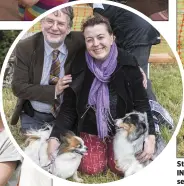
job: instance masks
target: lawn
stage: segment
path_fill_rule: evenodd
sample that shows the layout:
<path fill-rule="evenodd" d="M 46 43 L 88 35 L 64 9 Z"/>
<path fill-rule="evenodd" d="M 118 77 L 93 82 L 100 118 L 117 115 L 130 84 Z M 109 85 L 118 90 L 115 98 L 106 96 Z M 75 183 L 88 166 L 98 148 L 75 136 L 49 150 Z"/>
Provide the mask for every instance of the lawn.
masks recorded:
<path fill-rule="evenodd" d="M 179 71 L 178 65 L 175 63 L 172 64 L 156 65 L 151 64 L 150 69 L 150 78 L 152 82 L 154 92 L 155 92 L 159 103 L 165 107 L 169 112 L 173 118 L 174 119 L 174 123 L 177 125 L 181 110 L 182 96 L 182 84 L 181 77 Z M 3 88 L 3 100 L 4 110 L 6 117 L 8 123 L 9 123 L 16 101 L 16 97 L 14 97 L 12 93 L 10 88 Z M 119 177 L 108 170 L 105 174 L 101 174 L 96 176 L 92 176 L 82 175 L 80 176 L 84 179 L 85 183 L 102 183 L 114 181 L 120 179 L 120 177 Z M 20 135 L 19 130 L 20 125 L 15 126 L 10 126 L 10 129 L 18 144 L 22 147 L 23 147 L 23 142 L 24 140 L 22 136 Z M 172 135 L 173 131 L 169 131 L 168 129 L 162 128 L 162 133 L 165 140 L 167 142 L 169 141 Z M 184 132 L 184 128 L 182 131 Z M 182 145 L 184 145 L 183 142 Z"/>
<path fill-rule="evenodd" d="M 184 51 L 183 53 L 184 49 L 184 26 L 183 28 L 184 24 L 184 1 L 182 0 L 177 0 L 178 4 L 177 2 L 177 40 L 178 46 L 177 44 L 177 49 L 180 53 L 180 57 L 183 64 L 184 64 Z"/>

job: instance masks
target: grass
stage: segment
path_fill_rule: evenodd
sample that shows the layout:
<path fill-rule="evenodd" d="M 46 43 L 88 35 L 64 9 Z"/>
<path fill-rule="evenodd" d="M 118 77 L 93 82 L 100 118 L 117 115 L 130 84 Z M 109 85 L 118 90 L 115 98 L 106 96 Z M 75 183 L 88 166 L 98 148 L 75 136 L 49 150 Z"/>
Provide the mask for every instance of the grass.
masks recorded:
<path fill-rule="evenodd" d="M 172 63 L 174 64 L 157 65 L 153 65 L 153 63 L 150 67 L 150 78 L 152 82 L 154 92 L 155 92 L 159 103 L 165 107 L 169 112 L 173 118 L 174 119 L 174 123 L 177 125 L 181 110 L 182 96 L 182 84 L 178 66 L 176 63 Z M 16 98 L 12 93 L 10 88 L 3 88 L 3 100 L 4 110 L 8 124 L 10 121 L 10 119 L 14 109 L 16 101 Z M 84 179 L 84 183 L 103 183 L 115 181 L 120 179 L 121 178 L 116 175 L 108 170 L 105 174 L 95 175 L 97 176 L 79 175 Z M 23 143 L 24 139 L 20 134 L 19 132 L 20 122 L 18 125 L 14 126 L 10 126 L 10 129 L 18 144 L 22 147 L 23 147 Z M 168 129 L 164 128 L 162 128 L 162 133 L 165 140 L 167 142 L 169 141 L 172 135 L 173 131 L 169 131 Z M 184 145 L 182 138 L 184 132 L 184 128 L 181 129 L 182 134 L 178 140 L 179 146 L 182 149 Z M 184 153 L 179 151 L 180 154 Z"/>
<path fill-rule="evenodd" d="M 183 159 L 184 155 L 184 121 L 179 132 L 177 136 L 177 149 L 176 153 L 178 158 L 182 157 Z M 177 17 L 178 27 L 178 35 L 181 30 L 181 25 L 184 13 L 184 2 L 182 0 L 178 0 L 178 13 Z M 179 48 L 180 47 L 182 51 L 181 56 L 182 63 L 184 64 L 184 53 L 183 55 L 184 44 L 183 40 L 184 36 L 184 31 L 182 26 L 182 34 L 180 38 L 177 39 L 180 40 L 180 46 L 178 46 L 178 50 Z"/>
<path fill-rule="evenodd" d="M 184 30 L 182 22 L 182 20 L 184 17 L 184 4 L 183 0 L 177 0 L 178 4 L 177 2 L 177 39 L 178 47 L 177 45 L 178 51 L 180 50 L 181 52 L 180 57 L 183 64 L 184 64 L 184 41 L 183 43 L 184 37 Z"/>

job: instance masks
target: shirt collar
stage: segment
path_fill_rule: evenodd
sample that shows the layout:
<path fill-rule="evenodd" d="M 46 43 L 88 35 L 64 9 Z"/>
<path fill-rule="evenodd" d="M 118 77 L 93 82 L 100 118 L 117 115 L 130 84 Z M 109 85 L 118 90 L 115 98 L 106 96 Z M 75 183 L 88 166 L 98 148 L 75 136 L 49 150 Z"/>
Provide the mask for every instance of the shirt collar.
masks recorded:
<path fill-rule="evenodd" d="M 93 9 L 96 8 L 104 9 L 103 4 L 101 3 L 93 3 Z"/>
<path fill-rule="evenodd" d="M 52 55 L 50 54 L 54 51 L 52 50 L 56 50 L 54 49 L 49 45 L 45 39 L 44 40 L 44 45 L 45 53 L 47 56 Z M 65 43 L 64 42 L 56 49 L 60 51 L 60 53 L 65 54 L 63 55 L 67 55 L 67 51 Z"/>

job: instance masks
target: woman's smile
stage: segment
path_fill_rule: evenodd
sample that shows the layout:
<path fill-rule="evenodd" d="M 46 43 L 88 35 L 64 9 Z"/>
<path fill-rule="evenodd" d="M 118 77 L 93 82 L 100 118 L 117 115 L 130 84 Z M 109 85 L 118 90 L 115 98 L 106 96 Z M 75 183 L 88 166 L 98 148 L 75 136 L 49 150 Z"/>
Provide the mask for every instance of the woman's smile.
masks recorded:
<path fill-rule="evenodd" d="M 109 34 L 107 30 L 107 27 L 103 24 L 98 24 L 100 25 L 91 26 L 87 27 L 84 32 L 84 34 L 86 45 L 88 51 L 92 57 L 98 60 L 104 60 L 108 57 L 112 44 L 114 40 L 113 35 Z"/>

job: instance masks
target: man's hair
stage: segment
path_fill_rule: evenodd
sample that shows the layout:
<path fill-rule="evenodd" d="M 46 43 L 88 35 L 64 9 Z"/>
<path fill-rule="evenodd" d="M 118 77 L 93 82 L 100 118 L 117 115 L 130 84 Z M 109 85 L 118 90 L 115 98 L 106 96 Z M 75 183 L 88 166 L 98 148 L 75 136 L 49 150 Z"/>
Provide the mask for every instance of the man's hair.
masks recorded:
<path fill-rule="evenodd" d="M 62 8 L 61 11 L 63 13 L 67 15 L 68 15 L 69 20 L 68 24 L 69 23 L 70 28 L 71 28 L 73 24 L 74 12 L 72 7 L 70 6 L 68 7 Z"/>
<path fill-rule="evenodd" d="M 83 33 L 84 31 L 86 28 L 86 27 L 98 25 L 103 24 L 106 26 L 107 30 L 109 33 L 109 34 L 113 34 L 113 33 L 110 23 L 107 18 L 104 17 L 97 13 L 94 14 L 94 15 L 87 18 L 83 23 L 81 29 Z"/>
<path fill-rule="evenodd" d="M 61 12 L 67 15 L 68 19 L 68 24 L 70 28 L 71 28 L 73 24 L 73 20 L 74 16 L 73 8 L 69 6 L 70 7 L 66 7 L 59 10 L 57 10 L 54 12 L 53 13 L 56 17 L 61 16 L 60 12 Z"/>

